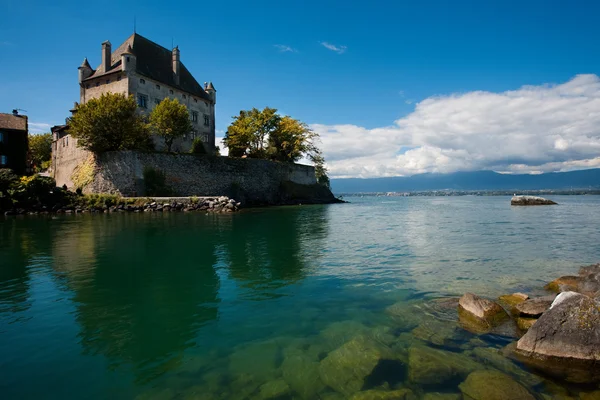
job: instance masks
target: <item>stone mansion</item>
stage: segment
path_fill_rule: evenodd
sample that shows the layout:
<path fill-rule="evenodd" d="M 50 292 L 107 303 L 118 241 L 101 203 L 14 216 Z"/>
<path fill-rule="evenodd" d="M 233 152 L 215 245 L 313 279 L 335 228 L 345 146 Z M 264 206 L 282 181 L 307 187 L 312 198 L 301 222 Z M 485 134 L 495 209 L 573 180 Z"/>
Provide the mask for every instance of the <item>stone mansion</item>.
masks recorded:
<path fill-rule="evenodd" d="M 166 97 L 175 98 L 187 106 L 194 131 L 173 143 L 173 150 L 185 152 L 189 150 L 194 139 L 200 138 L 209 152 L 215 149 L 215 117 L 216 91 L 212 83 L 199 84 L 180 59 L 179 47 L 169 50 L 136 33 L 127 38 L 114 52 L 109 41 L 102 42 L 101 62 L 97 69 L 93 69 L 86 57 L 79 68 L 80 103 L 82 104 L 107 92 L 118 93 L 135 96 L 140 112 L 147 114 Z M 58 129 L 54 138 L 56 148 L 68 144 L 67 131 L 63 129 Z M 164 149 L 164 144 L 161 139 L 154 138 L 156 149 Z M 66 143 L 58 143 L 61 139 Z"/>

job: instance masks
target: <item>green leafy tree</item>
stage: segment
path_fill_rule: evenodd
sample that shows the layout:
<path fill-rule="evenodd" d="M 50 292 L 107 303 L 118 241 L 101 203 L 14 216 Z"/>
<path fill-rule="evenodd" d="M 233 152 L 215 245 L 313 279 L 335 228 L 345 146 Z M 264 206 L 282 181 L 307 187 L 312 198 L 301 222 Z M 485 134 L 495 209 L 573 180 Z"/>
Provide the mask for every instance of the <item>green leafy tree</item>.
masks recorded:
<path fill-rule="evenodd" d="M 207 153 L 203 142 L 200 138 L 195 138 L 192 144 L 192 146 L 190 150 L 190 153 L 195 154 L 205 154 Z"/>
<path fill-rule="evenodd" d="M 107 93 L 98 98 L 92 99 L 82 105 L 78 105 L 75 112 L 68 122 L 69 132 L 73 137 L 77 138 L 79 146 L 95 153 L 100 153 L 108 151 L 140 149 L 146 149 L 151 148 L 151 139 L 142 118 L 136 112 L 137 106 L 133 97 L 115 93 Z"/>
<path fill-rule="evenodd" d="M 37 171 L 45 169 L 44 167 L 47 166 L 51 159 L 52 151 L 52 133 L 46 133 L 44 134 L 29 135 L 29 142 L 30 158 L 35 170 Z"/>
<path fill-rule="evenodd" d="M 190 119 L 187 107 L 176 99 L 165 98 L 154 108 L 150 114 L 149 121 L 152 132 L 162 137 L 169 152 L 175 139 L 179 138 L 191 132 L 193 128 Z"/>
<path fill-rule="evenodd" d="M 327 169 L 324 165 L 325 161 L 320 151 L 316 152 L 318 153 L 313 154 L 310 158 L 314 165 L 315 169 L 315 174 L 317 182 L 318 183 L 330 189 L 330 180 L 327 174 Z"/>
<path fill-rule="evenodd" d="M 310 157 L 314 154 L 318 154 L 319 150 L 314 143 L 319 136 L 306 125 L 306 124 L 287 116 L 280 119 L 276 129 L 271 132 L 268 139 L 267 155 L 270 159 L 285 162 L 295 162 L 299 160 L 304 156 Z"/>
<path fill-rule="evenodd" d="M 254 158 L 267 158 L 267 153 L 268 139 L 271 133 L 277 129 L 280 123 L 281 119 L 276 109 L 267 107 L 261 110 L 255 108 L 245 111 L 241 111 L 238 116 L 233 117 L 233 122 L 228 128 L 223 141 L 226 147 L 228 147 L 230 156 L 235 157 L 240 157 L 244 155 Z"/>

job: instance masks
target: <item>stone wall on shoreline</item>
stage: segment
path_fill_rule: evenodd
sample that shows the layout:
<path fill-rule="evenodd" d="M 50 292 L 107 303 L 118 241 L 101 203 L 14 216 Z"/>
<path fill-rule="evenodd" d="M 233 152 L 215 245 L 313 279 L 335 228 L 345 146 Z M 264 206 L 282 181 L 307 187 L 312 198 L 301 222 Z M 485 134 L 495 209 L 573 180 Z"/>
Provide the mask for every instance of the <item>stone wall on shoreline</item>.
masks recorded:
<path fill-rule="evenodd" d="M 146 191 L 145 173 L 149 170 L 164 174 L 166 183 L 173 196 L 229 196 L 247 205 L 263 205 L 309 203 L 328 203 L 335 202 L 335 198 L 328 189 L 316 183 L 314 167 L 306 165 L 276 162 L 265 160 L 232 158 L 219 156 L 184 154 L 157 153 L 132 151 L 107 152 L 96 157 L 94 174 L 83 189 L 83 193 L 107 193 L 130 197 L 152 195 Z M 66 184 L 71 189 L 75 189 L 72 179 L 57 180 L 58 187 Z M 87 162 L 82 156 L 81 163 Z"/>

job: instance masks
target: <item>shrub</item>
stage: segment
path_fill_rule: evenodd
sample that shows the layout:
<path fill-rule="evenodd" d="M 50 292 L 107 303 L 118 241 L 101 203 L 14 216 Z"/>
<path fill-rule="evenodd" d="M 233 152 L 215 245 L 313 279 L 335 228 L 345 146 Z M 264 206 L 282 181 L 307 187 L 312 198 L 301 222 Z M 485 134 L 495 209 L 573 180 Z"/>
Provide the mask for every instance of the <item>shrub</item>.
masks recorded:
<path fill-rule="evenodd" d="M 190 153 L 195 154 L 207 154 L 203 141 L 199 138 L 195 138 L 192 144 L 191 148 Z"/>
<path fill-rule="evenodd" d="M 145 167 L 143 173 L 146 195 L 149 196 L 171 196 L 173 192 L 171 188 L 166 184 L 166 177 L 164 172 L 155 169 L 150 167 Z"/>

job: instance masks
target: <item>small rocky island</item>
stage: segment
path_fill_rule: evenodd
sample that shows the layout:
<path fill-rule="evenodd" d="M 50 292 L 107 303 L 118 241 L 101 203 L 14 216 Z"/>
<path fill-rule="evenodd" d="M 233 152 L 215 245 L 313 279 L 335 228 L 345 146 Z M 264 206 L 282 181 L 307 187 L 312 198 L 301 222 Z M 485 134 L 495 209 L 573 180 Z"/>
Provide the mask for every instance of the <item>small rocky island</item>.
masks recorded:
<path fill-rule="evenodd" d="M 557 203 L 551 200 L 536 196 L 518 196 L 514 195 L 511 200 L 511 205 L 516 206 L 521 206 L 542 205 L 556 205 Z"/>

